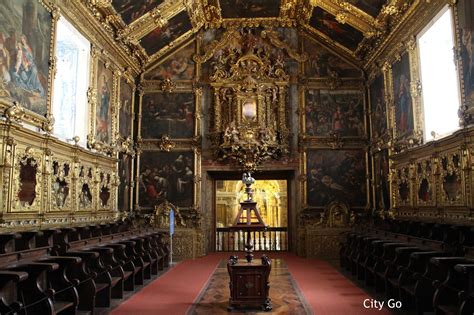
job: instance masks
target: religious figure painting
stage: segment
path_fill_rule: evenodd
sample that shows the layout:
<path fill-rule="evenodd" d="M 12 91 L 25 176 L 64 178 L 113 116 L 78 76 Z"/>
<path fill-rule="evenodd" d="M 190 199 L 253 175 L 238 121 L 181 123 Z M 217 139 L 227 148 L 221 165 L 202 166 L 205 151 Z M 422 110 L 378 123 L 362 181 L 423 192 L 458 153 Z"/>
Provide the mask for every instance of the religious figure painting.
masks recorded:
<path fill-rule="evenodd" d="M 389 177 L 389 165 L 388 150 L 387 149 L 374 153 L 373 157 L 374 161 L 374 177 L 375 199 L 375 208 L 378 210 L 387 210 L 390 208 L 390 204 L 389 185 L 388 181 Z"/>
<path fill-rule="evenodd" d="M 190 92 L 186 93 L 154 93 L 144 94 L 142 101 L 142 130 L 141 134 L 143 139 L 157 139 L 164 135 L 168 135 L 172 138 L 190 138 L 194 136 L 194 94 Z"/>
<path fill-rule="evenodd" d="M 127 24 L 129 24 L 155 8 L 165 1 L 163 0 L 112 0 L 112 5 L 123 20 Z"/>
<path fill-rule="evenodd" d="M 384 135 L 387 131 L 387 125 L 386 108 L 384 86 L 384 78 L 382 74 L 379 74 L 373 81 L 370 85 L 369 89 L 370 93 L 371 112 L 372 118 L 372 134 L 374 139 L 377 139 Z"/>
<path fill-rule="evenodd" d="M 146 208 L 151 208 L 161 203 L 166 200 L 179 207 L 190 207 L 193 205 L 194 187 L 194 156 L 193 152 L 167 152 L 145 151 L 140 157 L 139 190 L 139 206 Z"/>
<path fill-rule="evenodd" d="M 120 101 L 119 124 L 119 130 L 120 136 L 124 138 L 131 137 L 131 133 L 132 117 L 133 110 L 132 106 L 133 102 L 133 90 L 131 85 L 127 83 L 127 81 L 123 78 L 121 78 L 120 83 Z"/>
<path fill-rule="evenodd" d="M 99 61 L 98 65 L 97 88 L 97 97 L 96 120 L 96 140 L 105 143 L 109 143 L 111 139 L 112 133 L 112 120 L 111 118 L 112 114 L 111 107 L 112 103 L 113 87 L 113 75 L 112 71 L 105 66 L 104 62 Z"/>
<path fill-rule="evenodd" d="M 280 12 L 280 0 L 220 0 L 221 14 L 223 18 L 250 18 L 273 17 L 278 17 Z"/>
<path fill-rule="evenodd" d="M 0 1 L 0 52 L 0 98 L 17 102 L 27 109 L 40 115 L 45 115 L 47 111 L 48 85 L 52 20 L 50 12 L 37 0 L 18 0 L 14 1 Z"/>
<path fill-rule="evenodd" d="M 150 56 L 154 54 L 167 45 L 184 34 L 188 31 L 192 29 L 192 26 L 186 11 L 185 9 L 170 19 L 167 24 L 161 27 L 156 27 L 153 31 L 142 38 L 140 42 L 143 47 L 148 55 Z"/>
<path fill-rule="evenodd" d="M 326 90 L 308 89 L 305 93 L 305 101 L 306 131 L 309 136 L 314 136 L 325 137 L 334 135 L 338 135 L 344 137 L 356 137 L 365 135 L 364 118 L 364 101 L 363 94 L 358 91 L 332 91 Z"/>
<path fill-rule="evenodd" d="M 192 57 L 195 52 L 195 46 L 193 42 L 177 52 L 171 56 L 157 67 L 152 70 L 145 75 L 145 79 L 150 80 L 159 80 L 170 79 L 174 81 L 179 80 L 189 80 L 193 79 L 194 75 L 195 65 L 192 59 Z"/>
<path fill-rule="evenodd" d="M 364 150 L 342 150 L 320 149 L 312 149 L 307 151 L 307 204 L 311 207 L 324 207 L 331 202 L 336 201 L 347 203 L 351 207 L 366 207 L 367 199 L 366 166 L 366 154 Z"/>
<path fill-rule="evenodd" d="M 329 77 L 333 76 L 342 77 L 362 77 L 362 72 L 354 66 L 345 61 L 341 58 L 330 52 L 316 41 L 307 38 L 304 42 L 305 47 L 305 51 L 308 55 L 308 59 L 305 64 L 305 73 L 308 78 L 315 77 Z"/>
<path fill-rule="evenodd" d="M 119 161 L 119 174 L 120 184 L 118 190 L 118 209 L 121 211 L 128 211 L 130 208 L 130 199 L 131 183 L 131 179 L 132 159 L 130 155 L 121 153 Z"/>
<path fill-rule="evenodd" d="M 401 57 L 400 61 L 395 62 L 392 67 L 393 79 L 393 87 L 395 110 L 395 116 L 396 132 L 397 138 L 402 138 L 411 135 L 414 129 L 414 124 L 413 107 L 410 88 L 410 80 L 411 82 L 410 71 L 409 57 L 406 53 Z"/>
<path fill-rule="evenodd" d="M 357 7 L 363 11 L 367 13 L 373 17 L 377 17 L 380 12 L 382 8 L 388 1 L 386 0 L 348 0 L 347 2 Z"/>
<path fill-rule="evenodd" d="M 355 50 L 364 37 L 362 32 L 354 28 L 348 24 L 342 24 L 337 21 L 335 16 L 326 11 L 319 7 L 315 7 L 309 23 L 313 28 L 321 32 L 325 35 L 334 40 L 338 42 L 351 50 Z"/>
<path fill-rule="evenodd" d="M 474 104 L 474 3 L 470 0 L 459 0 L 457 6 L 458 17 L 461 41 L 461 47 L 462 76 L 464 84 L 464 95 L 465 99 L 468 104 Z"/>

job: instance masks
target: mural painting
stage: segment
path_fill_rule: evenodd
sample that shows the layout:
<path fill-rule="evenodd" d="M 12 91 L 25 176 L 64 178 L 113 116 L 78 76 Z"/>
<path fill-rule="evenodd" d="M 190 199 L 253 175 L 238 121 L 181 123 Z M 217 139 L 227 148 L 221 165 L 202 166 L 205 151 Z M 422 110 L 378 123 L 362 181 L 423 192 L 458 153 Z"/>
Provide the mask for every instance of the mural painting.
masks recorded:
<path fill-rule="evenodd" d="M 133 111 L 132 105 L 133 103 L 133 90 L 130 84 L 128 84 L 124 78 L 121 78 L 120 85 L 120 102 L 119 125 L 119 130 L 120 136 L 125 139 L 131 136 L 132 115 Z"/>
<path fill-rule="evenodd" d="M 1 1 L 0 6 L 0 59 L 0 97 L 12 101 L 16 101 L 27 109 L 41 115 L 47 114 L 48 81 L 52 22 L 51 13 L 37 0 L 19 0 L 17 1 Z"/>
<path fill-rule="evenodd" d="M 463 71 L 462 76 L 464 84 L 464 95 L 465 99 L 468 104 L 474 104 L 474 31 L 474 4 L 469 0 L 458 1 L 457 8 L 461 41 L 461 59 Z"/>
<path fill-rule="evenodd" d="M 305 92 L 306 133 L 310 136 L 318 136 L 327 137 L 335 134 L 341 136 L 365 136 L 364 117 L 364 107 L 363 94 L 357 91 L 333 91 L 310 89 Z"/>
<path fill-rule="evenodd" d="M 280 0 L 220 0 L 221 14 L 223 18 L 247 18 L 270 17 L 278 17 L 280 10 Z"/>
<path fill-rule="evenodd" d="M 306 38 L 305 43 L 305 50 L 309 57 L 305 64 L 305 73 L 307 77 L 326 77 L 330 76 L 345 77 L 361 77 L 362 75 L 361 71 L 330 52 L 321 45 L 313 40 Z"/>
<path fill-rule="evenodd" d="M 193 152 L 165 152 L 147 151 L 142 153 L 140 162 L 139 187 L 139 206 L 147 208 L 151 208 L 161 203 L 166 199 L 178 207 L 190 207 L 193 205 L 194 187 L 194 156 Z"/>
<path fill-rule="evenodd" d="M 390 207 L 389 182 L 389 165 L 388 150 L 383 150 L 378 152 L 373 155 L 374 161 L 374 168 L 375 202 L 375 210 L 388 210 Z"/>
<path fill-rule="evenodd" d="M 129 211 L 130 207 L 131 177 L 132 159 L 130 155 L 125 154 L 121 154 L 119 161 L 119 174 L 120 184 L 118 188 L 118 207 L 119 211 Z"/>
<path fill-rule="evenodd" d="M 111 109 L 113 92 L 113 75 L 112 71 L 105 66 L 104 62 L 99 61 L 98 65 L 97 90 L 97 97 L 96 120 L 96 140 L 105 143 L 109 143 L 111 139 L 112 133 L 112 121 L 111 119 L 112 113 Z"/>
<path fill-rule="evenodd" d="M 400 60 L 393 64 L 392 68 L 393 78 L 393 87 L 395 110 L 395 116 L 396 132 L 397 138 L 403 138 L 410 135 L 414 129 L 413 107 L 410 88 L 410 71 L 409 58 L 408 54 L 404 54 Z"/>
<path fill-rule="evenodd" d="M 195 52 L 194 43 L 191 43 L 184 48 L 175 53 L 164 62 L 154 69 L 145 75 L 145 79 L 150 80 L 159 80 L 170 79 L 174 81 L 177 80 L 191 80 L 194 76 L 194 62 L 192 61 L 192 57 Z"/>
<path fill-rule="evenodd" d="M 150 33 L 141 39 L 140 43 L 143 47 L 148 55 L 152 55 L 179 37 L 184 34 L 192 28 L 192 26 L 186 11 L 182 11 L 168 21 L 168 22 L 165 26 L 156 28 Z"/>
<path fill-rule="evenodd" d="M 153 9 L 160 5 L 164 0 L 113 0 L 112 5 L 118 13 L 122 18 L 127 25 Z"/>
<path fill-rule="evenodd" d="M 144 95 L 142 101 L 142 127 L 141 134 L 143 139 L 160 138 L 164 135 L 168 135 L 172 138 L 190 138 L 194 136 L 194 94 L 190 92 L 188 93 L 152 93 Z"/>
<path fill-rule="evenodd" d="M 355 50 L 364 37 L 362 33 L 348 24 L 342 24 L 337 21 L 335 16 L 326 11 L 319 7 L 315 7 L 309 24 L 315 29 L 321 32 L 332 39 L 338 42 L 344 46 L 352 50 Z"/>
<path fill-rule="evenodd" d="M 311 207 L 324 207 L 329 203 L 333 201 L 345 202 L 351 207 L 365 207 L 367 202 L 366 165 L 365 150 L 350 150 L 312 149 L 307 151 L 307 204 Z"/>
<path fill-rule="evenodd" d="M 367 13 L 373 17 L 377 17 L 380 12 L 382 8 L 388 1 L 386 0 L 348 0 L 347 2 L 357 7 L 363 11 Z"/>
<path fill-rule="evenodd" d="M 371 124 L 372 122 L 372 135 L 373 139 L 377 139 L 384 135 L 387 131 L 387 123 L 386 108 L 384 86 L 384 79 L 383 75 L 378 75 L 371 84 L 369 88 L 370 92 L 371 113 L 372 117 Z"/>

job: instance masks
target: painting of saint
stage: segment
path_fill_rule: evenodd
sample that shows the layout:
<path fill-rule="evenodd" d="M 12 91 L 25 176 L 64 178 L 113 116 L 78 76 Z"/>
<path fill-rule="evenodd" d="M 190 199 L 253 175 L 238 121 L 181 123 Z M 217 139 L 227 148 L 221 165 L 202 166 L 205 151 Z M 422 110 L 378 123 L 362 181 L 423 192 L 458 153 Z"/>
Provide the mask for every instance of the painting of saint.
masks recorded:
<path fill-rule="evenodd" d="M 458 17 L 461 41 L 461 59 L 463 72 L 462 73 L 464 84 L 464 95 L 465 99 L 468 104 L 474 104 L 474 27 L 474 4 L 469 0 L 460 0 L 457 4 Z"/>
<path fill-rule="evenodd" d="M 150 80 L 159 80 L 170 79 L 174 81 L 179 80 L 191 80 L 194 76 L 194 70 L 195 66 L 192 57 L 195 52 L 195 46 L 193 42 L 171 56 L 157 67 L 153 69 L 145 75 L 145 79 Z"/>
<path fill-rule="evenodd" d="M 118 207 L 119 211 L 129 211 L 131 203 L 130 197 L 131 187 L 131 179 L 132 159 L 130 155 L 126 154 L 121 154 L 119 161 L 119 175 L 120 183 L 118 191 Z"/>
<path fill-rule="evenodd" d="M 340 77 L 362 77 L 362 71 L 351 65 L 339 57 L 333 54 L 321 45 L 313 40 L 306 38 L 305 43 L 305 51 L 309 57 L 305 64 L 305 73 L 308 78 L 312 78 L 327 77 L 334 73 L 335 73 Z"/>
<path fill-rule="evenodd" d="M 179 207 L 190 207 L 193 205 L 194 187 L 194 154 L 191 152 L 167 152 L 145 151 L 140 157 L 139 190 L 139 206 L 146 208 L 151 208 L 167 200 Z"/>
<path fill-rule="evenodd" d="M 175 16 L 170 19 L 166 25 L 162 27 L 158 27 L 141 39 L 140 43 L 145 50 L 148 55 L 150 56 L 154 54 L 167 45 L 188 31 L 192 29 L 192 26 L 188 16 L 185 9 L 179 13 Z"/>
<path fill-rule="evenodd" d="M 17 102 L 26 108 L 40 115 L 45 115 L 47 110 L 48 84 L 52 20 L 50 12 L 37 0 L 19 0 L 17 1 L 1 1 L 0 6 L 0 48 L 0 97 Z"/>
<path fill-rule="evenodd" d="M 369 90 L 371 107 L 372 121 L 371 119 L 372 127 L 372 133 L 373 139 L 377 139 L 384 135 L 387 131 L 387 125 L 386 108 L 384 86 L 384 77 L 380 73 L 374 80 L 370 85 Z"/>
<path fill-rule="evenodd" d="M 324 137 L 331 136 L 336 134 L 343 137 L 347 137 L 352 136 L 356 137 L 365 135 L 364 119 L 364 107 L 363 94 L 358 91 L 335 91 L 308 89 L 305 93 L 305 102 L 306 131 L 309 136 L 317 136 Z"/>
<path fill-rule="evenodd" d="M 348 24 L 342 24 L 337 21 L 335 16 L 326 11 L 319 7 L 315 7 L 309 23 L 313 28 L 321 32 L 325 35 L 334 40 L 338 42 L 351 50 L 355 50 L 364 37 L 362 32 L 354 28 Z"/>
<path fill-rule="evenodd" d="M 193 93 L 189 92 L 187 93 L 151 93 L 143 95 L 142 104 L 142 127 L 141 134 L 143 139 L 156 139 L 160 138 L 164 135 L 168 135 L 172 138 L 190 138 L 194 136 L 194 120 L 195 102 Z"/>
<path fill-rule="evenodd" d="M 133 110 L 132 106 L 133 102 L 133 90 L 130 84 L 123 78 L 121 78 L 120 85 L 120 101 L 119 124 L 119 132 L 121 137 L 125 139 L 128 137 L 131 137 L 132 116 Z"/>
<path fill-rule="evenodd" d="M 280 10 L 280 0 L 220 0 L 221 14 L 223 18 L 245 18 L 278 17 Z"/>
<path fill-rule="evenodd" d="M 393 78 L 394 99 L 397 137 L 404 137 L 410 135 L 414 128 L 413 106 L 412 101 L 410 87 L 410 80 L 411 82 L 410 71 L 409 58 L 408 54 L 404 54 L 400 60 L 393 64 L 392 68 Z"/>
<path fill-rule="evenodd" d="M 374 171 L 375 201 L 375 210 L 387 210 L 390 208 L 390 204 L 389 185 L 388 181 L 389 175 L 389 165 L 388 150 L 385 149 L 381 151 L 374 154 Z"/>
<path fill-rule="evenodd" d="M 347 0 L 347 2 L 357 7 L 363 11 L 367 13 L 373 17 L 377 17 L 380 12 L 382 8 L 388 1 L 386 0 Z"/>
<path fill-rule="evenodd" d="M 351 207 L 366 207 L 367 199 L 366 166 L 365 150 L 347 150 L 313 149 L 307 151 L 307 204 L 311 207 L 324 207 L 329 203 L 335 201 L 345 202 Z"/>
<path fill-rule="evenodd" d="M 96 140 L 105 143 L 109 143 L 111 139 L 112 127 L 111 112 L 111 108 L 113 80 L 113 74 L 111 70 L 106 68 L 105 64 L 101 61 L 99 61 L 98 72 L 97 97 L 96 120 Z"/>
<path fill-rule="evenodd" d="M 127 24 L 129 24 L 143 15 L 160 5 L 165 0 L 112 0 L 112 5 L 123 20 Z"/>

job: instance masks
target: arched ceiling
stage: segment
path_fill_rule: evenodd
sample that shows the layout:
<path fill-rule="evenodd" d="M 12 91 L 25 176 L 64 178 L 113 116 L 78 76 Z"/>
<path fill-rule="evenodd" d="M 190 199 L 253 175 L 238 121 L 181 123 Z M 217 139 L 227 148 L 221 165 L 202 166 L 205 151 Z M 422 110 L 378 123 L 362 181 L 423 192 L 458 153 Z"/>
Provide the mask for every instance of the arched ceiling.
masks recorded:
<path fill-rule="evenodd" d="M 114 34 L 116 39 L 126 44 L 134 56 L 140 63 L 143 69 L 183 42 L 202 28 L 234 27 L 245 26 L 282 27 L 297 27 L 362 66 L 367 58 L 382 42 L 394 25 L 399 22 L 414 0 L 179 0 L 89 0 L 94 14 Z"/>

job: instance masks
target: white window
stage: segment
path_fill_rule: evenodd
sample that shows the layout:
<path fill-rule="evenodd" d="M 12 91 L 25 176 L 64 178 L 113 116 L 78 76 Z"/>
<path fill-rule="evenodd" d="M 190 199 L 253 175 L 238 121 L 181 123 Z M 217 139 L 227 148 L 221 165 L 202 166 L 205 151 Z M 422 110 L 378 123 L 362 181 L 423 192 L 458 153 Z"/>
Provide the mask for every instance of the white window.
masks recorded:
<path fill-rule="evenodd" d="M 83 36 L 65 19 L 61 17 L 58 22 L 57 26 L 56 45 L 56 68 L 57 70 L 54 82 L 53 113 L 55 120 L 53 133 L 59 138 L 69 142 L 77 135 L 80 139 L 79 145 L 85 146 L 88 129 L 88 112 L 87 91 L 89 84 L 90 42 Z"/>
<path fill-rule="evenodd" d="M 458 112 L 460 105 L 459 85 L 455 62 L 452 13 L 450 7 L 445 7 L 417 37 L 420 56 L 421 77 L 424 119 L 424 133 L 425 141 L 429 141 L 446 136 L 460 128 L 459 123 Z"/>

